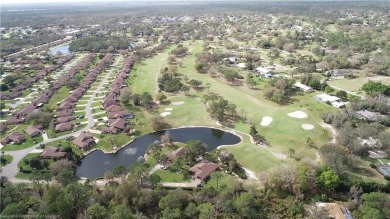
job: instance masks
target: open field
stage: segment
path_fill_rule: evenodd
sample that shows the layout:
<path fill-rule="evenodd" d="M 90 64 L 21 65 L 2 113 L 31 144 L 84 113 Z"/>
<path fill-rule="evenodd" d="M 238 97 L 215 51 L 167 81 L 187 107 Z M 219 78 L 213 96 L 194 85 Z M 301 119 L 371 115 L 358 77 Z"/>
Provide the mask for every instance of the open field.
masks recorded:
<path fill-rule="evenodd" d="M 371 80 L 374 81 L 379 81 L 385 84 L 390 84 L 390 77 L 380 76 L 376 76 L 378 77 L 361 77 L 353 79 L 344 79 L 346 78 L 334 80 L 328 82 L 328 84 L 329 84 L 342 89 L 353 92 L 358 92 L 364 84 Z"/>

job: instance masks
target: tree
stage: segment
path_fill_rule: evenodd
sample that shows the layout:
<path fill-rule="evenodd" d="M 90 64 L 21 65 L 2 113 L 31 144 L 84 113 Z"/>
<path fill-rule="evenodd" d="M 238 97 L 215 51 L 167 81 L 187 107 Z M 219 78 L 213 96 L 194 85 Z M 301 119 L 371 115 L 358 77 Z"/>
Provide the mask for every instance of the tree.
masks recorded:
<path fill-rule="evenodd" d="M 234 104 L 228 104 L 226 107 L 226 111 L 230 113 L 232 117 L 233 116 L 237 113 L 236 112 L 237 106 Z"/>
<path fill-rule="evenodd" d="M 74 169 L 74 164 L 70 161 L 63 159 L 59 160 L 58 161 L 51 164 L 50 165 L 49 167 L 51 175 L 53 176 L 57 176 L 62 170 L 69 170 L 69 171 Z"/>
<path fill-rule="evenodd" d="M 143 106 L 149 109 L 153 104 L 153 99 L 151 95 L 149 94 L 151 93 L 145 92 L 141 95 L 140 99 Z"/>
<path fill-rule="evenodd" d="M 169 131 L 167 131 L 162 135 L 161 136 L 161 143 L 164 144 L 170 144 L 172 143 L 172 139 Z"/>
<path fill-rule="evenodd" d="M 64 186 L 65 186 L 73 182 L 76 182 L 77 180 L 77 176 L 73 173 L 75 172 L 65 169 L 64 169 L 59 172 L 59 173 L 55 178 L 56 180 Z"/>
<path fill-rule="evenodd" d="M 159 182 L 160 184 L 161 178 L 159 175 L 155 174 L 151 174 L 149 177 L 150 183 L 151 181 L 152 188 L 155 188 L 158 184 Z"/>
<path fill-rule="evenodd" d="M 252 137 L 257 135 L 258 131 L 257 133 L 256 126 L 255 125 L 251 125 L 250 128 L 250 134 Z"/>
<path fill-rule="evenodd" d="M 324 167 L 319 169 L 318 173 L 317 174 L 317 179 L 320 185 L 329 193 L 335 189 L 340 183 L 340 179 L 337 174 L 337 173 L 330 169 L 330 168 L 326 166 Z"/>
<path fill-rule="evenodd" d="M 118 219 L 129 218 L 133 218 L 132 215 L 131 210 L 124 204 L 120 204 L 116 206 L 115 206 L 114 210 L 114 214 L 112 215 L 111 216 L 112 219 Z"/>
<path fill-rule="evenodd" d="M 113 180 L 115 176 L 114 176 L 113 172 L 108 170 L 109 171 L 105 171 L 104 174 L 104 179 L 109 180 L 107 181 L 112 181 Z"/>
<path fill-rule="evenodd" d="M 69 90 L 73 90 L 77 88 L 80 84 L 78 80 L 74 78 L 73 78 L 69 80 L 68 79 L 65 83 L 65 85 Z"/>
<path fill-rule="evenodd" d="M 131 93 L 130 89 L 122 89 L 120 92 L 120 96 L 119 98 L 121 103 L 125 105 L 126 106 L 130 105 L 132 97 L 132 91 Z"/>
<path fill-rule="evenodd" d="M 257 83 L 254 79 L 252 75 L 252 77 L 248 76 L 246 80 L 246 83 L 252 88 L 257 85 Z"/>
<path fill-rule="evenodd" d="M 217 172 L 213 172 L 211 175 L 211 178 L 216 180 L 216 181 L 217 191 L 219 187 L 219 180 L 222 176 L 222 173 L 219 171 L 215 171 Z"/>
<path fill-rule="evenodd" d="M 161 92 L 157 94 L 155 98 L 156 100 L 161 102 L 161 103 L 167 99 L 167 96 L 163 93 Z"/>
<path fill-rule="evenodd" d="M 189 84 L 194 88 L 197 90 L 199 87 L 200 86 L 202 85 L 202 81 L 197 80 L 193 79 L 189 81 L 188 84 Z"/>
<path fill-rule="evenodd" d="M 157 116 L 153 116 L 150 121 L 151 122 L 151 126 L 154 131 L 162 130 L 167 128 L 169 127 L 169 123 L 168 125 L 163 118 L 164 117 L 159 116 L 155 115 Z"/>
<path fill-rule="evenodd" d="M 187 86 L 183 85 L 182 87 L 181 85 L 180 91 L 185 93 L 187 95 L 190 89 L 189 86 Z"/>
<path fill-rule="evenodd" d="M 106 217 L 108 213 L 107 209 L 103 206 L 102 207 L 99 203 L 95 203 L 87 209 L 88 217 L 92 219 L 102 219 L 106 218 Z"/>
<path fill-rule="evenodd" d="M 336 92 L 336 97 L 338 97 L 343 100 L 344 100 L 344 101 L 348 99 L 347 92 L 342 90 L 340 90 Z"/>
<path fill-rule="evenodd" d="M 123 179 L 125 172 L 126 174 L 126 170 L 125 166 L 121 165 L 114 167 L 113 172 L 114 176 L 119 177 L 121 177 Z"/>
<path fill-rule="evenodd" d="M 208 219 L 215 218 L 216 216 L 215 212 L 214 207 L 211 203 L 207 202 L 207 203 L 200 204 L 197 209 L 198 209 L 199 213 L 199 218 L 202 219 Z"/>
<path fill-rule="evenodd" d="M 6 217 L 8 216 L 12 217 L 13 216 L 20 216 L 24 215 L 28 213 L 28 209 L 26 205 L 23 201 L 18 202 L 20 203 L 13 203 L 9 205 L 2 211 L 1 215 Z"/>
<path fill-rule="evenodd" d="M 362 90 L 364 90 L 367 94 L 371 95 L 382 94 L 386 95 L 390 95 L 390 86 L 388 85 L 383 84 L 380 82 L 368 81 L 370 82 L 368 82 L 362 86 Z"/>

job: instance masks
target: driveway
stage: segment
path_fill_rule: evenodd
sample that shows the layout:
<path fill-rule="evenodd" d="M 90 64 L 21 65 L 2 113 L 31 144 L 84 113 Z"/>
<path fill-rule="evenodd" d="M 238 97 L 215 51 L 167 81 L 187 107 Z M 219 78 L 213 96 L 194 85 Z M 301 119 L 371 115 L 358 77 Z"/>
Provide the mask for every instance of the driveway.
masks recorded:
<path fill-rule="evenodd" d="M 60 140 L 65 139 L 69 137 L 81 134 L 81 133 L 89 130 L 95 123 L 91 111 L 91 107 L 93 100 L 94 102 L 95 95 L 92 96 L 88 101 L 85 112 L 86 118 L 88 118 L 88 123 L 85 127 L 78 131 L 61 136 L 54 138 L 48 139 L 29 148 L 24 149 L 15 151 L 9 151 L 5 153 L 14 157 L 11 163 L 3 167 L 1 171 L 1 176 L 4 176 L 8 178 L 8 180 L 13 181 L 19 169 L 17 165 L 27 154 L 36 149 L 42 144 L 45 144 Z M 113 65 L 109 71 L 109 74 L 101 81 L 99 85 L 96 89 L 94 93 L 95 94 L 99 93 L 102 88 L 103 88 L 103 84 L 109 77 L 113 72 L 115 67 L 120 63 L 120 57 L 116 57 L 116 59 Z M 14 181 L 17 182 L 17 180 Z"/>
<path fill-rule="evenodd" d="M 172 183 L 174 182 L 164 182 L 160 183 L 163 187 L 180 188 L 178 187 L 183 188 L 195 188 L 199 186 L 196 186 L 202 182 L 200 179 L 196 179 L 190 182 Z"/>

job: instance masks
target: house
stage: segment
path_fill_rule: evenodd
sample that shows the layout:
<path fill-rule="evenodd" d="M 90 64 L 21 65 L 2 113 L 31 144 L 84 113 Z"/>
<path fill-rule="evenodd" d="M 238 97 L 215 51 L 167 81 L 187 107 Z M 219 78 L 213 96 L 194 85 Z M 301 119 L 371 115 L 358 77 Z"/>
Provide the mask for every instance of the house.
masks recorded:
<path fill-rule="evenodd" d="M 274 70 L 270 68 L 261 67 L 257 67 L 259 68 L 256 68 L 256 72 L 260 74 L 261 75 L 272 75 L 274 74 Z"/>
<path fill-rule="evenodd" d="M 217 170 L 219 166 L 216 164 L 211 162 L 205 161 L 201 161 L 201 162 L 190 168 L 190 172 L 197 178 L 201 179 L 202 181 L 209 177 L 213 172 Z"/>
<path fill-rule="evenodd" d="M 58 132 L 68 131 L 73 129 L 74 124 L 72 123 L 67 122 L 65 123 L 61 123 L 56 125 L 55 127 L 55 131 Z"/>
<path fill-rule="evenodd" d="M 19 116 L 13 116 L 9 118 L 8 118 L 5 123 L 5 124 L 10 125 L 22 123 L 25 121 L 25 118 L 23 118 Z"/>
<path fill-rule="evenodd" d="M 108 121 L 109 125 L 110 126 L 114 127 L 118 129 L 122 130 L 126 129 L 126 121 L 124 119 L 120 118 L 116 119 L 112 119 Z"/>
<path fill-rule="evenodd" d="M 317 202 L 316 205 L 317 208 L 325 208 L 329 218 L 338 219 L 353 219 L 352 215 L 351 214 L 346 208 L 342 206 L 337 203 L 331 203 Z"/>
<path fill-rule="evenodd" d="M 72 141 L 72 145 L 73 144 L 80 148 L 84 150 L 87 150 L 92 146 L 96 144 L 94 137 L 92 135 L 85 133 L 81 133 L 76 139 Z"/>
<path fill-rule="evenodd" d="M 314 91 L 311 87 L 298 82 L 297 82 L 294 84 L 295 88 L 299 89 L 305 92 L 310 92 Z"/>
<path fill-rule="evenodd" d="M 75 103 L 69 102 L 64 102 L 60 104 L 57 108 L 57 110 L 61 110 L 72 109 L 75 107 Z"/>
<path fill-rule="evenodd" d="M 106 127 L 102 129 L 102 133 L 105 134 L 109 133 L 111 134 L 115 134 L 119 133 L 120 130 L 114 127 L 110 126 L 108 127 Z"/>
<path fill-rule="evenodd" d="M 30 137 L 34 137 L 39 135 L 41 134 L 43 129 L 42 125 L 37 125 L 35 126 L 29 126 L 24 130 Z"/>
<path fill-rule="evenodd" d="M 25 139 L 23 135 L 18 132 L 13 132 L 10 134 L 0 142 L 1 144 L 6 145 L 11 143 L 12 141 L 15 144 L 21 144 Z"/>
<path fill-rule="evenodd" d="M 349 70 L 343 69 L 332 69 L 334 70 L 330 70 L 326 73 L 329 73 L 333 76 L 338 77 L 342 77 L 349 73 Z"/>
<path fill-rule="evenodd" d="M 73 116 L 66 116 L 64 117 L 58 117 L 57 116 L 56 121 L 57 125 L 59 123 L 71 122 L 69 121 L 75 120 L 75 117 Z"/>
<path fill-rule="evenodd" d="M 57 114 L 53 117 L 62 117 L 69 116 L 73 115 L 74 111 L 72 109 L 68 109 L 66 110 L 58 111 Z"/>
<path fill-rule="evenodd" d="M 46 146 L 43 151 L 39 156 L 41 158 L 47 159 L 56 158 L 63 158 L 65 157 L 67 153 L 64 150 L 64 148 L 56 146 L 52 147 L 50 146 Z"/>
<path fill-rule="evenodd" d="M 378 121 L 384 119 L 386 119 L 386 116 L 380 114 L 380 113 L 368 111 L 369 110 L 360 110 L 355 112 L 355 115 L 358 119 L 370 121 Z"/>
<path fill-rule="evenodd" d="M 314 100 L 321 103 L 331 103 L 329 104 L 335 107 L 340 108 L 346 105 L 345 104 L 344 102 L 341 102 L 341 99 L 335 96 L 333 96 L 323 93 L 324 94 L 319 94 L 313 97 Z"/>
<path fill-rule="evenodd" d="M 179 147 L 179 148 L 172 152 L 170 152 L 166 154 L 167 158 L 171 161 L 178 157 L 181 157 L 185 155 L 185 148 L 183 147 Z"/>

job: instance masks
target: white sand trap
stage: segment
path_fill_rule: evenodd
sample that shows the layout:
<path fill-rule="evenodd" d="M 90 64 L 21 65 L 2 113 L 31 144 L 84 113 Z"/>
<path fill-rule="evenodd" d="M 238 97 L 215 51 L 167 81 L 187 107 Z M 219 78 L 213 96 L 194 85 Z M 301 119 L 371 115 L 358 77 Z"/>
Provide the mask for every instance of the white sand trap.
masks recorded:
<path fill-rule="evenodd" d="M 184 101 L 179 101 L 175 102 L 172 102 L 172 105 L 181 105 L 185 103 Z"/>
<path fill-rule="evenodd" d="M 263 126 L 267 126 L 274 120 L 270 117 L 267 116 L 263 117 L 261 122 L 260 125 Z"/>
<path fill-rule="evenodd" d="M 310 130 L 314 129 L 314 125 L 310 124 L 302 124 L 302 128 L 305 130 Z"/>
<path fill-rule="evenodd" d="M 174 109 L 172 108 L 165 108 L 164 111 L 172 111 Z"/>
<path fill-rule="evenodd" d="M 166 116 L 171 114 L 171 112 L 164 112 L 159 115 L 162 117 L 166 117 Z"/>
<path fill-rule="evenodd" d="M 294 112 L 286 114 L 291 117 L 297 118 L 301 118 L 301 119 L 303 118 L 307 118 L 307 114 L 305 112 L 301 111 L 296 111 Z"/>

